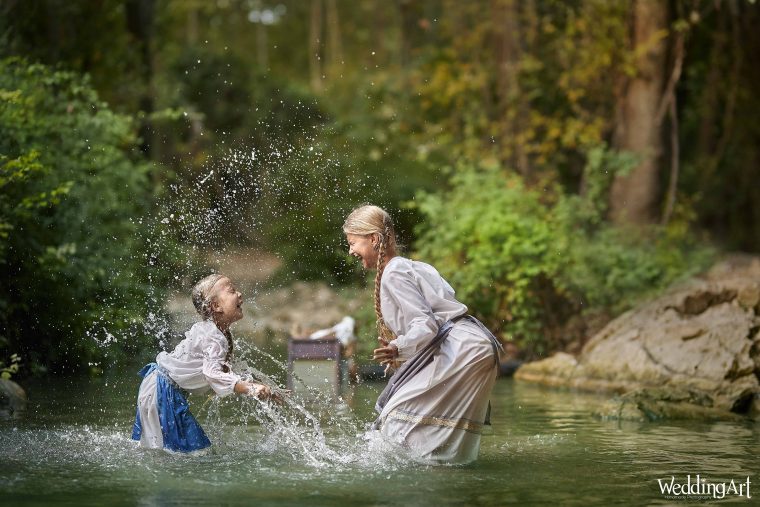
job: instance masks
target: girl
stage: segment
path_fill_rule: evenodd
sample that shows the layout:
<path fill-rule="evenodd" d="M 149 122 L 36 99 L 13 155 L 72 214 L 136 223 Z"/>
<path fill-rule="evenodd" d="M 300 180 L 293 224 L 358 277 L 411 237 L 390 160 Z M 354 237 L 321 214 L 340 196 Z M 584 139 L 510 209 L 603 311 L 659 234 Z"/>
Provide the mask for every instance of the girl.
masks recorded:
<path fill-rule="evenodd" d="M 211 388 L 217 395 L 224 396 L 234 393 L 253 395 L 260 399 L 282 399 L 266 385 L 245 381 L 231 371 L 229 365 L 233 344 L 229 326 L 242 318 L 242 295 L 237 291 L 228 277 L 220 274 L 213 274 L 199 281 L 192 291 L 193 304 L 203 320 L 193 325 L 172 353 L 160 352 L 156 358 L 156 362 L 146 365 L 139 373 L 143 378 L 138 394 L 137 409 L 132 438 L 139 441 L 141 447 L 162 448 L 173 451 L 190 452 L 206 448 L 211 445 L 203 430 L 190 412 L 184 392 L 201 393 Z"/>
<path fill-rule="evenodd" d="M 476 319 L 466 314 L 467 307 L 455 299 L 453 289 L 431 265 L 398 256 L 393 224 L 388 214 L 378 206 L 364 205 L 352 211 L 342 226 L 349 245 L 349 254 L 360 259 L 365 269 L 376 269 L 374 299 L 380 346 L 372 357 L 388 367 L 403 362 L 376 403 L 376 409 L 380 414 L 374 425 L 384 435 L 404 445 L 425 461 L 455 463 L 464 463 L 477 459 L 481 429 L 487 418 L 488 400 L 496 378 L 500 346 L 494 336 Z"/>

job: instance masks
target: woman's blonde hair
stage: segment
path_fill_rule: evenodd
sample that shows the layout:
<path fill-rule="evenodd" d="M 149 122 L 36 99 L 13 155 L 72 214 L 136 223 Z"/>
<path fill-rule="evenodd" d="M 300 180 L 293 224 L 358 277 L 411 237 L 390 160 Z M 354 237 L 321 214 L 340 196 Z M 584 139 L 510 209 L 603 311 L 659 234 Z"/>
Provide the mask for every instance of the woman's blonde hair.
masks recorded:
<path fill-rule="evenodd" d="M 377 206 L 367 204 L 356 208 L 349 214 L 343 225 L 343 233 L 365 236 L 377 234 L 379 240 L 376 248 L 378 252 L 377 269 L 374 285 L 373 297 L 376 316 L 377 330 L 380 337 L 386 341 L 391 341 L 395 336 L 385 323 L 381 312 L 380 297 L 381 278 L 387 261 L 386 253 L 389 248 L 396 249 L 396 238 L 392 219 L 386 211 Z"/>

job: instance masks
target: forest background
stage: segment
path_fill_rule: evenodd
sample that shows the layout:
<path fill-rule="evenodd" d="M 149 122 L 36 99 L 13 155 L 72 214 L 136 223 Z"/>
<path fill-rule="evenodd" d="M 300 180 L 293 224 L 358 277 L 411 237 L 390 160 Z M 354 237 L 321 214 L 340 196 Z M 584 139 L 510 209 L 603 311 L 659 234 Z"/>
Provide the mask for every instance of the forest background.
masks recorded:
<path fill-rule="evenodd" d="M 0 363 L 5 373 L 35 374 L 92 371 L 91 365 L 119 361 L 164 332 L 156 323 L 165 294 L 205 272 L 204 253 L 215 249 L 253 248 L 276 254 L 283 262 L 278 283 L 299 279 L 362 286 L 369 282 L 347 258 L 340 227 L 347 210 L 366 200 L 386 207 L 394 217 L 408 254 L 436 265 L 476 315 L 505 340 L 513 340 L 529 358 L 578 347 L 603 322 L 677 280 L 702 270 L 722 251 L 760 251 L 760 186 L 756 183 L 760 158 L 760 61 L 760 7 L 752 0 L 496 0 L 465 2 L 449 0 L 124 0 L 5 0 L 0 3 Z"/>

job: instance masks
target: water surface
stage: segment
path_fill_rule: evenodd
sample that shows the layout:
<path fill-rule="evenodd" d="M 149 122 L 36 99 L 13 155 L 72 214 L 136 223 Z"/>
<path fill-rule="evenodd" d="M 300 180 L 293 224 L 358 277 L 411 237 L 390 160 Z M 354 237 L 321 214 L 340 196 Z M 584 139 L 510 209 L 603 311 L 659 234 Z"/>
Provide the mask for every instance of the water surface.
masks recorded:
<path fill-rule="evenodd" d="M 262 417 L 254 402 L 231 398 L 215 402 L 191 397 L 191 406 L 214 443 L 213 451 L 196 457 L 137 449 L 130 438 L 138 378 L 122 373 L 95 380 L 50 380 L 29 385 L 30 406 L 23 419 L 0 422 L 0 497 L 6 505 L 254 505 L 261 506 L 318 505 L 438 506 L 526 504 L 587 505 L 681 503 L 684 499 L 668 499 L 662 496 L 656 479 L 675 477 L 677 482 L 684 482 L 689 474 L 715 481 L 758 479 L 760 425 L 728 422 L 621 423 L 596 419 L 590 414 L 604 397 L 553 390 L 505 379 L 498 380 L 492 400 L 494 426 L 483 438 L 479 461 L 467 466 L 430 466 L 417 463 L 359 436 L 363 423 L 372 419 L 372 404 L 383 384 L 365 384 L 345 392 L 346 403 L 312 410 L 320 415 L 325 443 L 316 442 L 320 433 L 299 414 L 284 414 L 280 430 L 256 421 Z M 750 505 L 756 500 L 733 497 L 717 501 Z"/>

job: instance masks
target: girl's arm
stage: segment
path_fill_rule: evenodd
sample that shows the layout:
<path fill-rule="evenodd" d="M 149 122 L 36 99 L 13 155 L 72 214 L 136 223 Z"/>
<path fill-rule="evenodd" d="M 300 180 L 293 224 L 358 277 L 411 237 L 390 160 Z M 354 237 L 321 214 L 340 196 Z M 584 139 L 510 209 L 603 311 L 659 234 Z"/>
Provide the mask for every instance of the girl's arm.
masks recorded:
<path fill-rule="evenodd" d="M 212 336 L 207 339 L 207 343 L 204 349 L 204 359 L 203 372 L 213 391 L 222 397 L 234 393 L 252 395 L 260 399 L 269 399 L 282 400 L 280 393 L 273 393 L 270 387 L 262 384 L 244 380 L 230 370 L 225 372 L 223 367 L 227 354 L 228 343 L 225 337 Z"/>
<path fill-rule="evenodd" d="M 220 336 L 211 336 L 204 338 L 203 357 L 203 373 L 209 385 L 215 393 L 221 396 L 225 396 L 237 392 L 237 385 L 242 379 L 237 375 L 231 371 L 225 371 L 223 366 L 227 355 L 227 338 L 220 334 Z"/>

